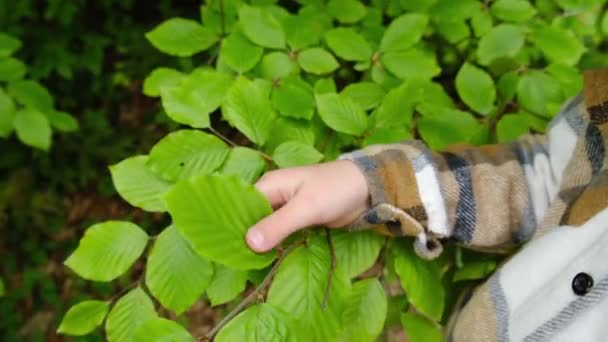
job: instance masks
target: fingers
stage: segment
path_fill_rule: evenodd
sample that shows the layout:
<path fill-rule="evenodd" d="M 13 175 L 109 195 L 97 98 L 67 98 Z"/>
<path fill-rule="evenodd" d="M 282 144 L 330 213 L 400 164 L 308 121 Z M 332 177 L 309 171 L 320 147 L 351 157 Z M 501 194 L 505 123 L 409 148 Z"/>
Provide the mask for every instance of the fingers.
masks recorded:
<path fill-rule="evenodd" d="M 315 223 L 315 213 L 311 209 L 310 203 L 306 201 L 304 196 L 296 196 L 281 208 L 269 216 L 260 221 L 248 231 L 246 239 L 249 246 L 256 252 L 264 252 L 268 251 L 279 244 L 282 240 L 292 233 Z"/>
<path fill-rule="evenodd" d="M 295 194 L 301 182 L 298 171 L 294 169 L 287 169 L 285 170 L 279 170 L 268 172 L 256 182 L 255 186 L 268 200 L 273 208 L 279 208 L 290 200 Z"/>

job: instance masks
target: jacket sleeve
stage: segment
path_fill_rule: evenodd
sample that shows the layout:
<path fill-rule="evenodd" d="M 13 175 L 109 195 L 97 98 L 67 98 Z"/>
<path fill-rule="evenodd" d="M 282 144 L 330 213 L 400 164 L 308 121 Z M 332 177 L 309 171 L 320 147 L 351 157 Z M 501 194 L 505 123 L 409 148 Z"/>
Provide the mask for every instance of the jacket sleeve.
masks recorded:
<path fill-rule="evenodd" d="M 442 152 L 431 151 L 422 142 L 417 140 L 387 145 L 374 145 L 342 156 L 341 159 L 352 160 L 365 174 L 370 189 L 371 209 L 351 228 L 356 229 L 373 228 L 394 236 L 416 236 L 414 246 L 418 255 L 429 259 L 441 254 L 443 241 L 452 240 L 467 247 L 481 250 L 496 251 L 507 250 L 532 236 L 545 215 L 551 201 L 556 196 L 564 169 L 573 157 L 574 149 L 584 125 L 581 118 L 583 96 L 581 95 L 567 102 L 551 124 L 547 136 L 533 135 L 523 137 L 515 142 L 477 147 L 465 145 L 454 146 Z"/>

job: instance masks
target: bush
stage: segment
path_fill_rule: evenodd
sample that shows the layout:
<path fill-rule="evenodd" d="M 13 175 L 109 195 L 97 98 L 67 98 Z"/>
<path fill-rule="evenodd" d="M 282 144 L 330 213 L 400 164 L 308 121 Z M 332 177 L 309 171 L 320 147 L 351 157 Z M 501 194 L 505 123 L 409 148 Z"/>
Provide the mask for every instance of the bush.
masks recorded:
<path fill-rule="evenodd" d="M 70 115 L 64 112 L 58 111 L 54 108 L 54 101 L 47 89 L 38 82 L 24 79 L 27 71 L 26 65 L 21 61 L 11 56 L 22 45 L 21 41 L 10 35 L 0 32 L 0 138 L 7 138 L 14 130 L 20 141 L 27 145 L 47 151 L 51 145 L 52 129 L 64 132 L 70 132 L 78 129 L 78 122 Z"/>
<path fill-rule="evenodd" d="M 152 297 L 178 317 L 203 295 L 213 305 L 238 306 L 205 337 L 225 341 L 250 340 L 374 341 L 387 328 L 401 322 L 411 340 L 441 341 L 440 327 L 445 324 L 458 291 L 471 280 L 483 279 L 494 269 L 498 257 L 475 254 L 451 245 L 439 259 L 429 262 L 416 257 L 408 239 L 385 239 L 370 232 L 332 232 L 316 229 L 297 233 L 276 250 L 262 255 L 251 252 L 243 241 L 246 229 L 272 211 L 268 202 L 250 185 L 266 170 L 333 160 L 342 152 L 369 145 L 419 137 L 435 150 L 454 143 L 481 144 L 510 141 L 530 131 L 540 133 L 565 100 L 581 91 L 580 70 L 607 65 L 606 47 L 607 23 L 604 1 L 542 0 L 533 5 L 526 0 L 500 0 L 492 2 L 438 0 L 419 1 L 379 0 L 364 4 L 356 0 L 305 1 L 293 2 L 220 0 L 201 6 L 202 23 L 186 18 L 170 18 L 145 35 L 158 50 L 181 59 L 182 69 L 156 68 L 144 82 L 144 94 L 160 98 L 165 115 L 182 126 L 159 141 L 147 155 L 136 155 L 110 167 L 115 188 L 128 203 L 151 212 L 168 212 L 174 222 L 158 235 L 150 236 L 139 226 L 125 221 L 110 221 L 91 226 L 65 264 L 86 280 L 110 282 L 124 274 L 137 259 L 146 258 L 145 271 L 120 299 L 79 303 L 68 311 L 58 331 L 74 335 L 86 334 L 104 322 L 109 341 L 153 340 L 162 338 L 189 341 L 193 338 L 182 325 L 157 313 Z M 401 290 L 386 292 L 398 283 Z M 251 282 L 256 289 L 245 292 Z"/>

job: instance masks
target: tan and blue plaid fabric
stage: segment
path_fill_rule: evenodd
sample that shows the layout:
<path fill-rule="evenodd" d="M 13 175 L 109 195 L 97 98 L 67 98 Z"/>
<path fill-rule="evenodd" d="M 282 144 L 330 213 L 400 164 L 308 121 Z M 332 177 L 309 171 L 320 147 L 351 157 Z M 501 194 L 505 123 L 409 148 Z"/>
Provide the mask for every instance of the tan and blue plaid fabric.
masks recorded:
<path fill-rule="evenodd" d="M 421 141 L 408 141 L 397 144 L 371 146 L 341 157 L 355 162 L 366 175 L 370 189 L 372 207 L 352 228 L 357 229 L 373 228 L 391 236 L 416 236 L 415 250 L 423 258 L 433 258 L 441 253 L 443 243 L 451 241 L 473 249 L 493 251 L 511 250 L 522 242 L 537 239 L 559 226 L 581 226 L 608 208 L 608 70 L 597 70 L 584 73 L 584 92 L 568 102 L 552 122 L 546 136 L 526 136 L 512 143 L 476 147 L 465 145 L 454 146 L 442 152 L 430 151 Z M 504 340 L 505 328 L 500 321 L 500 307 L 509 300 L 499 298 L 501 283 L 497 275 L 477 289 L 460 314 L 453 328 L 451 338 L 458 341 Z"/>

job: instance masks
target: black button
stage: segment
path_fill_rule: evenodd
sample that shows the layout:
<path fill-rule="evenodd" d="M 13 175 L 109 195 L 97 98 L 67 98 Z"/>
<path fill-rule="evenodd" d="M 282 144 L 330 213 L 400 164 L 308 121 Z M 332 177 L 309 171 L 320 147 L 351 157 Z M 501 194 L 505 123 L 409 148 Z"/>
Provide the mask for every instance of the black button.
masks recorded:
<path fill-rule="evenodd" d="M 581 272 L 574 277 L 572 281 L 572 289 L 575 294 L 580 296 L 584 295 L 590 291 L 594 284 L 593 278 L 587 273 Z"/>

